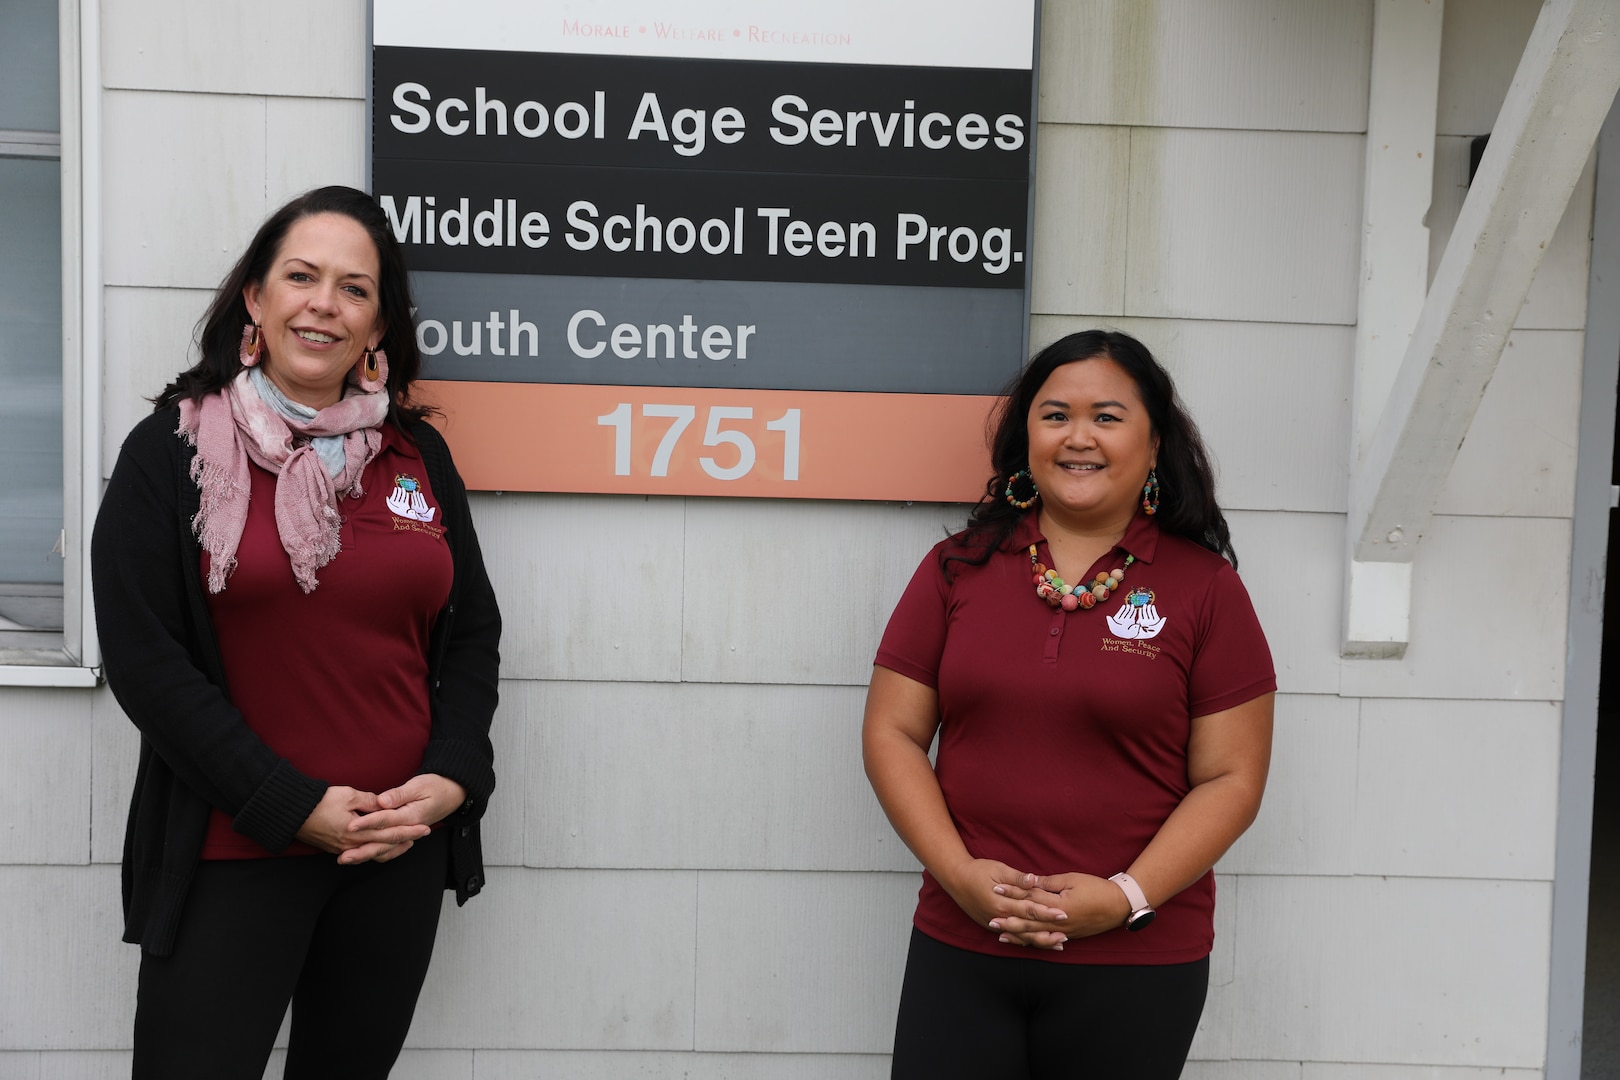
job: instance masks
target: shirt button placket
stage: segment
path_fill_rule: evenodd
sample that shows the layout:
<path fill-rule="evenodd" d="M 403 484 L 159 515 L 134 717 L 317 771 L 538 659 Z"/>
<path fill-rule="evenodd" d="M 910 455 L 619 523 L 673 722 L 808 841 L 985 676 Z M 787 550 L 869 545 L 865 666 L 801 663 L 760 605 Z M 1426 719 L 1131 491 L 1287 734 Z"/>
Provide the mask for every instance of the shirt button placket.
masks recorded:
<path fill-rule="evenodd" d="M 1058 608 L 1054 613 L 1047 638 L 1042 662 L 1049 663 L 1056 663 L 1058 656 L 1064 627 L 1066 623 L 1066 613 Z"/>

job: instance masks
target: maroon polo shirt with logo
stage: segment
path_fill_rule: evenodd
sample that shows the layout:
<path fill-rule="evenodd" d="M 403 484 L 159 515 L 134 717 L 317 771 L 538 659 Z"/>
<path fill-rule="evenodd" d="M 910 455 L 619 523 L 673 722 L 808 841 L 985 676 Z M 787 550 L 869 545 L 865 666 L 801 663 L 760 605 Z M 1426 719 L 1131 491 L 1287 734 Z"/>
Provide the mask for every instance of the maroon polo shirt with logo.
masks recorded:
<path fill-rule="evenodd" d="M 1186 761 L 1191 718 L 1222 711 L 1276 690 L 1270 651 L 1241 580 L 1225 559 L 1190 541 L 1164 532 L 1139 512 L 1116 549 L 1092 566 L 1087 577 L 1122 566 L 1126 552 L 1136 558 L 1113 596 L 1089 610 L 1055 610 L 1036 595 L 1028 548 L 1037 543 L 1041 563 L 1053 565 L 1035 513 L 1029 512 L 1008 543 L 981 566 L 940 562 L 954 542 L 943 541 L 923 560 L 890 618 L 875 663 L 938 690 L 940 718 L 935 774 L 967 851 L 1037 875 L 1079 872 L 1106 877 L 1127 869 L 1190 790 Z M 1062 953 L 1001 944 L 996 933 L 976 924 L 925 870 L 914 922 L 921 933 L 971 952 L 1071 963 L 1164 964 L 1195 961 L 1209 954 L 1213 941 L 1214 873 L 1158 906 L 1155 922 L 1137 933 L 1122 928 L 1067 943 Z"/>
<path fill-rule="evenodd" d="M 449 595 L 453 570 L 439 511 L 420 454 L 407 437 L 385 423 L 382 449 L 362 473 L 363 497 L 338 500 L 342 519 L 339 554 L 317 573 L 318 587 L 307 595 L 299 588 L 273 518 L 276 475 L 251 465 L 251 498 L 237 565 L 223 591 L 207 598 L 232 702 L 264 743 L 308 776 L 376 793 L 398 785 L 416 773 L 429 740 L 431 721 L 427 680 L 429 632 Z M 203 859 L 265 858 L 272 853 L 231 829 L 230 817 L 217 808 L 211 813 Z M 283 854 L 310 854 L 317 850 L 296 841 Z M 210 561 L 205 551 L 200 572 L 206 584 Z"/>

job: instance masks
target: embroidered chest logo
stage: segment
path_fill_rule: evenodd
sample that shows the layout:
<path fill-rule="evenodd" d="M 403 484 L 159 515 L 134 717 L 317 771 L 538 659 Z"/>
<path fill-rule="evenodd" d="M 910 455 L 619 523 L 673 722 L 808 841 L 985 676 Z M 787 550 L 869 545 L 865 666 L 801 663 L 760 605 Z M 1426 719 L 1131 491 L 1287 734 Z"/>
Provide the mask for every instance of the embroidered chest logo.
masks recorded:
<path fill-rule="evenodd" d="M 396 474 L 394 481 L 395 487 L 386 500 L 389 508 L 395 515 L 415 521 L 426 523 L 433 521 L 437 508 L 428 505 L 417 478 L 407 474 Z"/>
<path fill-rule="evenodd" d="M 1126 599 L 1117 612 L 1108 616 L 1106 621 L 1110 632 L 1117 638 L 1127 640 L 1142 640 L 1154 638 L 1162 631 L 1168 619 L 1158 613 L 1155 606 L 1156 595 L 1153 590 L 1138 586 L 1128 593 Z"/>

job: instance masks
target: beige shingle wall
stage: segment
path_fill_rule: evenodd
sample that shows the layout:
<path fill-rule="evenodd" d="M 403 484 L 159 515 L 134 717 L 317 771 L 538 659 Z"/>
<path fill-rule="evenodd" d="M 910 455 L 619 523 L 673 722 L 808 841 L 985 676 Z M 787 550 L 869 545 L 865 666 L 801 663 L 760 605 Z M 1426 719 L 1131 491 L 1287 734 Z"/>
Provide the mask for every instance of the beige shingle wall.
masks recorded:
<path fill-rule="evenodd" d="M 1115 324 L 1146 338 L 1177 375 L 1216 452 L 1246 578 L 1271 638 L 1281 681 L 1274 780 L 1261 820 L 1222 864 L 1213 992 L 1187 1075 L 1198 1080 L 1320 1080 L 1539 1076 L 1544 1030 L 1551 861 L 1575 416 L 1591 193 L 1583 184 L 1503 362 L 1414 568 L 1413 644 L 1404 662 L 1344 663 L 1337 656 L 1371 7 L 1367 0 L 1165 0 L 1151 4 L 1048 0 L 1044 13 L 1033 333 L 1037 346 L 1076 326 Z M 474 505 L 508 618 L 503 703 L 496 727 L 502 781 L 489 820 L 490 887 L 473 905 L 450 912 L 401 1076 L 490 1080 L 520 1076 L 883 1077 L 915 875 L 861 779 L 857 741 L 862 690 L 877 635 L 914 562 L 961 510 L 929 506 L 485 494 Z M 184 0 L 104 3 L 107 464 L 149 395 L 177 368 L 208 291 L 267 210 L 316 182 L 362 182 L 364 5 L 305 2 L 248 8 Z M 3 690 L 0 713 L 0 1079 L 116 1075 L 125 1069 L 136 957 L 117 941 L 118 853 L 137 740 L 106 692 Z M 1459 204 L 1457 156 L 1495 112 L 1537 3 L 1448 4 L 1433 226 L 1442 238 Z M 630 575 L 642 592 L 601 587 L 606 572 Z M 1494 590 L 1507 580 L 1534 602 L 1505 603 Z"/>

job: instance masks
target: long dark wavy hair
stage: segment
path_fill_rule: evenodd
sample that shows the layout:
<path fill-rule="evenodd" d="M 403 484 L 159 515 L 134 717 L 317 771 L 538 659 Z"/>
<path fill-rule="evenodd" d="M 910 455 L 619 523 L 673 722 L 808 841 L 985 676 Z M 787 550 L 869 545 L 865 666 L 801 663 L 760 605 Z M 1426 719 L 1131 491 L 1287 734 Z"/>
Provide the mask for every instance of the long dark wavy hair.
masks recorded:
<path fill-rule="evenodd" d="M 411 402 L 411 389 L 422 364 L 411 315 L 413 306 L 403 254 L 377 201 L 363 191 L 344 186 L 328 186 L 306 192 L 281 207 L 263 223 L 238 261 L 220 284 L 195 333 L 200 358 L 194 367 L 180 373 L 153 401 L 159 411 L 185 399 L 198 400 L 227 386 L 242 370 L 240 351 L 244 326 L 252 322 L 242 294 L 248 283 L 263 283 L 290 228 L 302 218 L 329 213 L 349 217 L 364 228 L 375 245 L 379 263 L 378 299 L 380 316 L 386 328 L 378 347 L 387 353 L 389 371 L 386 384 L 390 402 L 389 419 L 401 427 L 407 418 L 420 418 L 434 410 Z"/>
<path fill-rule="evenodd" d="M 1105 357 L 1117 363 L 1134 381 L 1159 441 L 1156 464 L 1161 494 L 1155 520 L 1163 530 L 1191 540 L 1237 565 L 1227 523 L 1215 497 L 1215 478 L 1208 454 L 1194 422 L 1177 397 L 1171 377 L 1139 340 L 1121 332 L 1092 330 L 1069 335 L 1042 349 L 1004 390 L 1003 402 L 992 414 L 990 441 L 993 472 L 965 528 L 943 554 L 947 572 L 954 561 L 979 566 L 1005 544 L 1026 512 L 1015 508 L 1002 497 L 1009 477 L 1029 467 L 1028 416 L 1038 391 L 1057 368 L 1070 363 Z"/>

